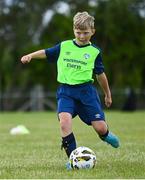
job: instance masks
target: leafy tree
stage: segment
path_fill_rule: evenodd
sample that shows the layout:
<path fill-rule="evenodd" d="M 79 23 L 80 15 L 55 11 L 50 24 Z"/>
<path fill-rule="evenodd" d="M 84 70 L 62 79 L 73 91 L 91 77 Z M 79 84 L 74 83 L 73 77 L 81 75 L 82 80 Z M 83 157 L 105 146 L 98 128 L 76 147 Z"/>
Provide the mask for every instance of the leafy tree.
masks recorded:
<path fill-rule="evenodd" d="M 144 61 L 141 57 L 145 52 L 143 49 L 144 45 L 142 43 L 142 39 L 145 35 L 144 33 L 145 23 L 145 19 L 139 15 L 139 8 L 135 12 L 133 8 L 135 1 L 125 0 L 120 1 L 118 0 L 114 0 L 112 1 L 100 1 L 98 7 L 96 11 L 96 27 L 97 31 L 96 36 L 96 41 L 98 41 L 104 51 L 104 58 L 106 67 L 111 81 L 111 85 L 114 87 L 122 87 L 126 86 L 141 87 L 142 85 L 142 74 Z"/>
<path fill-rule="evenodd" d="M 55 89 L 57 85 L 56 80 L 56 69 L 55 65 L 46 63 L 48 61 L 39 61 L 36 63 L 32 61 L 29 65 L 22 65 L 20 62 L 20 57 L 25 54 L 35 50 L 46 48 L 50 47 L 63 40 L 73 38 L 72 23 L 72 18 L 75 13 L 79 11 L 87 11 L 96 17 L 96 31 L 95 35 L 91 40 L 102 49 L 104 62 L 109 79 L 112 87 L 116 88 L 130 86 L 144 88 L 145 86 L 144 74 L 145 70 L 145 63 L 144 59 L 145 55 L 145 35 L 144 31 L 145 27 L 145 17 L 141 14 L 145 7 L 145 0 L 102 0 L 94 1 L 93 7 L 90 2 L 91 0 L 73 0 L 61 1 L 69 4 L 69 14 L 62 14 L 58 12 L 56 6 L 60 1 L 56 0 L 39 0 L 35 1 L 23 0 L 12 0 L 10 4 L 7 4 L 5 0 L 1 0 L 0 3 L 0 50 L 1 48 L 0 55 L 1 56 L 0 63 L 0 78 L 1 90 L 11 91 L 12 88 L 18 87 L 22 89 L 29 88 L 37 83 L 41 84 L 45 87 L 51 89 Z M 43 26 L 44 15 L 49 10 L 53 11 L 53 15 L 47 25 Z"/>

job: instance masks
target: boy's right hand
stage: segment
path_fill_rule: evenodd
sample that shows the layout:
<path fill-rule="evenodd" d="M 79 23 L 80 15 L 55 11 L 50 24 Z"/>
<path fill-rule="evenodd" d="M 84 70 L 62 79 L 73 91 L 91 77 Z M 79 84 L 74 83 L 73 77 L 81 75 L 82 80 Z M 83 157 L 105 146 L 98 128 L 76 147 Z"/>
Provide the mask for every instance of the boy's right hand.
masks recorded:
<path fill-rule="evenodd" d="M 32 58 L 31 55 L 26 55 L 22 57 L 21 60 L 21 61 L 23 64 L 28 63 L 30 62 Z"/>

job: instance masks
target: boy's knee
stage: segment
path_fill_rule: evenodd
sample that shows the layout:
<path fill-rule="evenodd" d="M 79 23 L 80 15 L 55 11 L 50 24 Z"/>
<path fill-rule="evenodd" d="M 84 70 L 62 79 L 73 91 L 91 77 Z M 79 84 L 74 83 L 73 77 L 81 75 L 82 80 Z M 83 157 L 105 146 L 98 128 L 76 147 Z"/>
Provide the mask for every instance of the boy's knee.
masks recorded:
<path fill-rule="evenodd" d="M 61 112 L 59 115 L 60 123 L 61 132 L 62 131 L 67 133 L 68 131 L 68 134 L 71 130 L 72 125 L 72 121 L 71 116 L 67 113 L 68 114 L 64 113 L 62 114 Z"/>
<path fill-rule="evenodd" d="M 60 127 L 62 131 L 68 131 L 70 128 L 71 127 L 69 122 L 67 121 L 69 120 L 61 120 L 60 123 Z"/>

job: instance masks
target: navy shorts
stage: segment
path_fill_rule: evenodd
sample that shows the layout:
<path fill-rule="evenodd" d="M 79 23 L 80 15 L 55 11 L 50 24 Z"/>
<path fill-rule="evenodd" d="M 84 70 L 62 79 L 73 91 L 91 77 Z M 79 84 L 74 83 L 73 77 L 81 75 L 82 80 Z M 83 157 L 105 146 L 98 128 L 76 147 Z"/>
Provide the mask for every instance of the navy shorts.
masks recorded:
<path fill-rule="evenodd" d="M 60 86 L 57 91 L 58 114 L 62 112 L 67 112 L 71 114 L 73 118 L 77 115 L 78 115 L 83 122 L 89 125 L 91 125 L 91 122 L 94 121 L 105 120 L 104 112 L 103 111 L 101 105 L 100 99 L 96 90 L 92 83 L 85 83 L 87 84 L 75 85 L 68 85 L 64 84 L 60 85 Z"/>

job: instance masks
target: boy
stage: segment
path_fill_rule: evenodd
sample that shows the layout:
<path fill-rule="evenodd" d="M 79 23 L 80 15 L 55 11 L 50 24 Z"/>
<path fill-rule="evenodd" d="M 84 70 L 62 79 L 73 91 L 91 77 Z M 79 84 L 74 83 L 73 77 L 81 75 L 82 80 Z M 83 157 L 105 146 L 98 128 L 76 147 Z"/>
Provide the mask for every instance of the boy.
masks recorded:
<path fill-rule="evenodd" d="M 93 82 L 92 75 L 94 72 L 97 76 L 97 80 L 102 88 L 105 95 L 105 106 L 110 107 L 112 100 L 107 78 L 104 72 L 104 67 L 102 63 L 102 59 L 98 48 L 91 44 L 90 40 L 95 32 L 94 25 L 94 17 L 90 16 L 87 12 L 79 12 L 74 16 L 73 21 L 73 27 L 75 38 L 74 40 L 70 40 L 64 41 L 54 47 L 43 50 L 40 50 L 29 54 L 22 57 L 21 60 L 22 63 L 29 63 L 31 59 L 38 58 L 46 58 L 50 61 L 57 62 L 57 68 L 58 74 L 57 79 L 59 83 L 62 83 L 58 89 L 57 94 L 58 109 L 57 109 L 60 126 L 62 141 L 62 148 L 64 148 L 67 155 L 69 157 L 71 153 L 76 147 L 76 141 L 74 135 L 72 131 L 72 118 L 78 115 L 82 121 L 88 125 L 91 125 L 98 134 L 101 139 L 111 145 L 112 147 L 117 148 L 119 147 L 119 139 L 113 134 L 109 131 L 105 119 L 104 113 L 102 110 L 100 100 L 94 86 L 92 84 Z M 70 168 L 68 163 L 68 169 Z"/>

